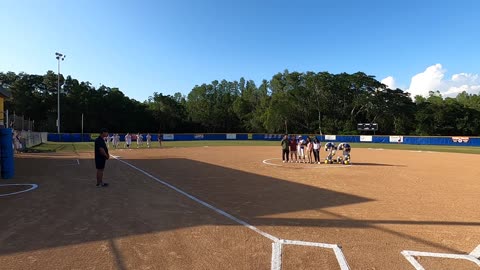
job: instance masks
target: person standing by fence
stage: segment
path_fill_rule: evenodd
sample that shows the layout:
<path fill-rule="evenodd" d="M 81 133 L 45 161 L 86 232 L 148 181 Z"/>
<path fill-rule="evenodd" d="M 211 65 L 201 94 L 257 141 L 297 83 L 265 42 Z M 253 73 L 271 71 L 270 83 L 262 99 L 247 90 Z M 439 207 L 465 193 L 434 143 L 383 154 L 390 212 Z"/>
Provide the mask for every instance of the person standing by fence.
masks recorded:
<path fill-rule="evenodd" d="M 281 142 L 282 150 L 282 159 L 283 163 L 288 162 L 289 162 L 289 144 L 288 135 L 284 135 L 284 136 Z"/>

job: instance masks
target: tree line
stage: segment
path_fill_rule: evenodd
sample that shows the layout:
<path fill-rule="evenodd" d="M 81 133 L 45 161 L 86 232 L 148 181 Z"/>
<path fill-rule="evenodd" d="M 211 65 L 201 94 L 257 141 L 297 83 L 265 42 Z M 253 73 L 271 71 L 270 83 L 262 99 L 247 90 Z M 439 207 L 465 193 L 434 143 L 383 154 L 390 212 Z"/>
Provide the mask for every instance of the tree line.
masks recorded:
<path fill-rule="evenodd" d="M 125 96 L 120 89 L 102 85 L 96 88 L 89 82 L 81 82 L 69 76 L 60 75 L 61 93 L 61 131 L 67 133 L 77 133 L 81 131 L 81 118 L 83 113 L 85 133 L 96 132 L 103 126 L 114 132 L 207 133 L 223 132 L 253 133 L 361 134 L 356 129 L 357 123 L 378 123 L 378 134 L 419 135 L 477 135 L 480 127 L 480 96 L 476 94 L 460 93 L 454 98 L 443 98 L 439 92 L 431 92 L 428 97 L 416 96 L 412 99 L 410 94 L 400 89 L 390 89 L 372 76 L 359 72 L 352 74 L 333 74 L 326 72 L 290 72 L 286 70 L 276 74 L 269 80 L 264 80 L 257 86 L 254 81 L 241 78 L 237 81 L 216 80 L 207 84 L 197 85 L 186 95 L 179 93 L 168 96 L 156 91 L 144 103 Z M 35 121 L 35 129 L 39 131 L 56 132 L 57 104 L 57 74 L 49 70 L 45 75 L 36 75 L 10 72 L 0 73 L 0 84 L 11 91 L 12 97 L 5 102 L 5 109 L 24 115 Z"/>

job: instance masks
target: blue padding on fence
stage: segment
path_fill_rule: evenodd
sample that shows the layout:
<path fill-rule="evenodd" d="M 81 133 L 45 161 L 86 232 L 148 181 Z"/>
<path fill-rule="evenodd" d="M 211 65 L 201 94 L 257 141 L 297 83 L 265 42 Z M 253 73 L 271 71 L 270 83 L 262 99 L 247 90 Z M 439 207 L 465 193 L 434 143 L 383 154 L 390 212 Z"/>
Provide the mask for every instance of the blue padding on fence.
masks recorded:
<path fill-rule="evenodd" d="M 327 141 L 327 136 L 323 135 L 321 136 L 317 136 L 321 141 L 325 141 L 340 142 L 360 142 L 360 138 L 359 136 L 347 135 L 337 135 L 335 136 L 335 140 L 331 140 L 330 137 Z"/>
<path fill-rule="evenodd" d="M 174 136 L 174 140 L 177 141 L 191 141 L 195 139 L 195 138 L 193 134 L 175 134 Z"/>
<path fill-rule="evenodd" d="M 0 128 L 0 165 L 1 177 L 4 179 L 10 179 L 14 177 L 15 170 L 14 161 L 14 153 L 12 144 L 13 142 L 13 130 L 9 128 Z"/>
<path fill-rule="evenodd" d="M 91 141 L 91 139 L 90 134 L 67 134 L 69 133 L 61 134 L 50 133 L 48 134 L 47 135 L 47 140 L 53 142 L 87 142 Z"/>
<path fill-rule="evenodd" d="M 360 142 L 360 138 L 359 136 L 355 136 L 349 135 L 350 136 L 345 136 L 339 135 L 341 136 L 337 136 L 337 141 L 346 142 Z"/>
<path fill-rule="evenodd" d="M 197 134 L 196 137 L 197 139 L 201 139 L 203 135 L 203 138 L 205 140 L 226 140 L 226 134 Z"/>
<path fill-rule="evenodd" d="M 459 137 L 430 137 L 408 136 L 403 136 L 403 142 L 396 141 L 398 136 L 393 137 L 381 135 L 367 135 L 372 137 L 372 143 L 398 143 L 418 145 L 439 145 L 462 146 L 480 146 L 480 137 L 474 137 L 476 138 L 457 136 Z M 245 133 L 237 134 L 233 133 L 215 134 L 192 133 L 190 134 L 168 134 L 167 137 L 171 139 L 170 135 L 173 135 L 173 141 L 216 140 L 252 140 L 275 141 L 279 141 L 283 138 L 284 134 L 249 134 Z M 89 134 L 61 134 L 49 133 L 47 136 L 48 141 L 59 142 L 85 142 L 92 141 Z M 371 143 L 369 142 L 360 142 L 360 136 L 348 135 L 336 135 L 335 140 L 331 140 L 334 136 L 323 135 L 318 135 L 317 138 L 321 141 L 345 142 L 358 143 Z M 151 141 L 158 141 L 158 134 L 151 134 Z M 120 134 L 120 139 L 123 143 L 125 140 L 125 134 Z M 165 135 L 161 141 L 172 141 L 172 140 L 165 139 Z M 145 142 L 146 140 L 146 134 L 142 134 Z M 307 135 L 301 136 L 305 139 Z M 329 140 L 325 140 L 328 136 Z M 131 141 L 135 141 L 133 137 Z"/>
<path fill-rule="evenodd" d="M 248 134 L 237 134 L 236 137 L 237 140 L 248 140 Z"/>
<path fill-rule="evenodd" d="M 390 143 L 389 138 L 389 136 L 373 136 L 372 141 L 374 143 Z"/>
<path fill-rule="evenodd" d="M 261 140 L 274 141 L 281 140 L 283 136 L 282 134 L 252 134 L 252 140 Z"/>
<path fill-rule="evenodd" d="M 426 145 L 439 145 L 460 146 L 480 146 L 480 138 L 460 137 L 461 136 L 456 137 L 455 136 L 451 137 L 404 137 L 403 143 L 407 144 Z"/>
<path fill-rule="evenodd" d="M 58 134 L 54 134 L 48 133 L 47 136 L 47 140 L 50 141 L 54 142 L 58 142 L 59 141 L 58 137 L 59 138 Z"/>

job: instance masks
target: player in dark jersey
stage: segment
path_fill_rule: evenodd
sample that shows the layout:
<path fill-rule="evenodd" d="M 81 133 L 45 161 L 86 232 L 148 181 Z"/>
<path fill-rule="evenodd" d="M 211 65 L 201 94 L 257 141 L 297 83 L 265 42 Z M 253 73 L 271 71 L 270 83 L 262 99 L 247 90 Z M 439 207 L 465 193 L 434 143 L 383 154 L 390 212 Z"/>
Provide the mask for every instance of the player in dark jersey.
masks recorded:
<path fill-rule="evenodd" d="M 327 153 L 327 158 L 326 156 L 325 163 L 327 164 L 331 164 L 333 163 L 333 159 L 335 155 L 337 149 L 334 143 L 332 142 L 327 142 L 324 148 Z"/>
<path fill-rule="evenodd" d="M 107 160 L 108 160 L 110 156 L 109 155 L 107 145 L 106 147 L 105 139 L 108 135 L 108 131 L 105 129 L 101 129 L 100 135 L 99 136 L 95 141 L 95 164 L 97 171 L 96 175 L 97 181 L 96 187 L 104 187 L 108 186 L 108 183 L 104 183 L 103 180 L 103 172 L 105 167 L 106 161 Z"/>
<path fill-rule="evenodd" d="M 349 164 L 350 162 L 350 156 L 351 146 L 347 143 L 343 143 L 345 142 L 341 143 L 340 143 L 337 148 L 338 151 L 343 151 L 341 156 L 338 157 L 337 160 L 338 163 Z"/>

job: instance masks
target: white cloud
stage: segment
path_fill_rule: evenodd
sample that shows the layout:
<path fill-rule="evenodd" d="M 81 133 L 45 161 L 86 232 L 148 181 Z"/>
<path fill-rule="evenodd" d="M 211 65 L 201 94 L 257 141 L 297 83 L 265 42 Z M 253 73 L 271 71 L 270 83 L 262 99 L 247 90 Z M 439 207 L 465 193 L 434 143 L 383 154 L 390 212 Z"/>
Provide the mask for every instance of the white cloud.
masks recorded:
<path fill-rule="evenodd" d="M 381 80 L 381 83 L 387 85 L 387 87 L 391 89 L 395 89 L 397 88 L 395 80 L 392 76 L 389 76 Z"/>
<path fill-rule="evenodd" d="M 446 70 L 442 66 L 441 64 L 436 64 L 429 67 L 423 72 L 419 73 L 412 77 L 409 89 L 405 91 L 412 93 L 411 94 L 413 98 L 416 95 L 428 96 L 429 91 L 439 91 L 445 97 L 454 97 L 459 93 L 465 91 L 471 94 L 478 94 L 480 90 L 480 77 L 478 74 L 462 73 L 455 74 L 449 79 L 445 79 Z"/>
<path fill-rule="evenodd" d="M 437 64 L 427 68 L 424 72 L 417 74 L 412 77 L 409 89 L 407 91 L 411 93 L 413 97 L 417 95 L 428 96 L 429 91 L 436 91 L 438 90 L 442 92 L 440 88 L 441 88 L 442 82 L 446 71 L 443 69 L 441 64 Z"/>

